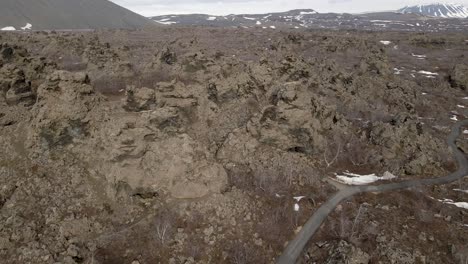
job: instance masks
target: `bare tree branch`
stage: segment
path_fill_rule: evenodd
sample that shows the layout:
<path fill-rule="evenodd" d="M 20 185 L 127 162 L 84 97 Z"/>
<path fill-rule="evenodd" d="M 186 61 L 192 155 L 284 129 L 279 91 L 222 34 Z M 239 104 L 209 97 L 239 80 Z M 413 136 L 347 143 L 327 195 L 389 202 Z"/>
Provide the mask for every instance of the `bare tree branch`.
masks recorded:
<path fill-rule="evenodd" d="M 359 208 L 358 213 L 355 218 L 353 223 L 350 235 L 350 238 L 352 238 L 354 234 L 354 232 L 356 225 L 359 220 L 359 219 L 363 205 L 361 204 Z"/>
<path fill-rule="evenodd" d="M 325 150 L 324 155 L 324 160 L 327 165 L 327 168 L 331 166 L 337 159 L 341 151 L 341 143 L 339 143 L 338 146 L 337 150 L 335 155 L 331 161 L 328 161 L 327 155 L 328 151 L 328 150 L 329 149 Z"/>

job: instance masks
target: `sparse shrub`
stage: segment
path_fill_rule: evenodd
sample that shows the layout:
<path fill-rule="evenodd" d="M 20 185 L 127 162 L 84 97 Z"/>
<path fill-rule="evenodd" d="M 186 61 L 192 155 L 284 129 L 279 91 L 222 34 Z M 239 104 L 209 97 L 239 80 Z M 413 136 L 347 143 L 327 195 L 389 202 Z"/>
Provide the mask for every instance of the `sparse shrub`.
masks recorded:
<path fill-rule="evenodd" d="M 362 221 L 365 217 L 366 212 L 366 208 L 362 203 L 354 213 L 354 214 L 354 218 L 351 219 L 348 215 L 353 214 L 353 211 L 344 209 L 340 213 L 338 219 L 334 219 L 331 223 L 331 228 L 332 234 L 336 236 L 336 238 L 341 239 L 345 239 L 352 240 L 359 239 L 361 236 L 360 232 L 361 228 Z"/>
<path fill-rule="evenodd" d="M 167 241 L 169 238 L 170 234 L 172 230 L 172 227 L 170 223 L 166 221 L 162 221 L 157 223 L 155 228 L 156 234 L 155 234 L 157 239 L 160 243 L 164 245 Z"/>
<path fill-rule="evenodd" d="M 266 256 L 262 254 L 258 254 L 258 253 L 254 246 L 247 244 L 242 241 L 235 241 L 230 244 L 227 253 L 228 251 L 228 263 L 235 264 L 239 264 L 262 263 L 268 263 Z"/>
<path fill-rule="evenodd" d="M 190 241 L 190 243 L 185 243 L 184 251 L 183 252 L 184 256 L 191 257 L 196 261 L 197 261 L 201 260 L 204 254 L 204 250 L 202 247 L 203 244 L 201 243 L 202 242 L 198 243 L 194 241 Z"/>
<path fill-rule="evenodd" d="M 177 218 L 175 214 L 171 212 L 165 211 L 166 212 L 162 212 L 154 219 L 153 226 L 154 224 L 153 236 L 154 240 L 158 244 L 163 246 L 168 244 L 172 239 L 174 234 L 175 227 L 174 226 L 176 218 Z"/>
<path fill-rule="evenodd" d="M 269 208 L 265 213 L 263 217 L 259 222 L 256 230 L 262 239 L 266 241 L 273 249 L 277 250 L 281 250 L 284 242 L 289 240 L 294 231 L 297 226 L 297 221 L 296 214 L 293 210 L 293 206 L 292 203 L 282 203 L 280 204 L 271 204 Z"/>
<path fill-rule="evenodd" d="M 375 151 L 375 150 L 370 149 L 368 144 L 354 135 L 353 134 L 351 138 L 349 141 L 346 145 L 346 156 L 349 160 L 354 166 L 363 166 L 367 165 L 372 162 L 372 158 L 376 156 L 377 155 Z"/>
<path fill-rule="evenodd" d="M 343 148 L 345 147 L 345 143 L 346 141 L 343 136 L 341 132 L 337 131 L 334 131 L 332 135 L 330 135 L 324 147 L 323 153 L 322 156 L 324 162 L 326 166 L 326 168 L 330 168 L 333 164 L 339 163 L 342 159 L 341 155 L 343 152 Z"/>
<path fill-rule="evenodd" d="M 446 40 L 442 37 L 438 37 L 430 36 L 423 34 L 419 35 L 417 35 L 410 38 L 410 43 L 416 46 L 428 47 L 435 46 L 442 46 L 446 44 Z"/>
<path fill-rule="evenodd" d="M 250 260 L 252 257 L 252 253 L 249 246 L 246 245 L 241 242 L 235 242 L 231 247 L 229 251 L 229 259 L 230 263 L 235 264 L 244 264 L 251 263 Z"/>
<path fill-rule="evenodd" d="M 323 156 L 328 169 L 331 165 L 337 161 L 339 156 L 341 152 L 342 147 L 341 142 L 333 142 L 333 144 L 328 144 L 324 151 Z M 335 145 L 335 147 L 331 146 L 334 145 Z"/>
<path fill-rule="evenodd" d="M 254 183 L 256 188 L 261 190 L 268 194 L 272 195 L 288 188 L 288 175 L 283 174 L 276 169 L 272 169 L 260 167 L 255 169 L 253 173 L 254 179 Z"/>

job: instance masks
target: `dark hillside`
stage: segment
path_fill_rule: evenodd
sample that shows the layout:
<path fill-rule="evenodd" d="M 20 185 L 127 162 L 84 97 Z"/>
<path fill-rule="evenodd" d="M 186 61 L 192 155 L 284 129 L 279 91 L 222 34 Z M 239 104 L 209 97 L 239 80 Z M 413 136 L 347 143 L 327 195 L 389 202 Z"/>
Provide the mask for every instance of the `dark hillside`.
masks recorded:
<path fill-rule="evenodd" d="M 130 29 L 141 28 L 152 23 L 150 20 L 135 13 L 106 0 L 7 0 L 2 0 L 0 3 L 0 28 L 9 27 L 11 26 L 19 29 L 28 23 L 32 24 L 32 30 L 63 29 L 94 29 L 107 28 L 111 29 L 118 28 L 125 28 Z"/>

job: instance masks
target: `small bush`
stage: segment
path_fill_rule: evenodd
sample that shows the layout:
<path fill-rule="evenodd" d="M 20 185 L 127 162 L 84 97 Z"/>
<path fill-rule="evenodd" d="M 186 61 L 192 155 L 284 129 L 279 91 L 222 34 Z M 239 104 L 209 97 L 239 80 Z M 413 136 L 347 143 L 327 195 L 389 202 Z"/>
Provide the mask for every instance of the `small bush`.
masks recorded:
<path fill-rule="evenodd" d="M 176 228 L 175 224 L 176 224 L 177 217 L 175 213 L 167 211 L 159 212 L 159 215 L 154 219 L 153 224 L 153 229 L 151 231 L 153 238 L 157 245 L 162 246 L 166 245 L 172 241 Z"/>

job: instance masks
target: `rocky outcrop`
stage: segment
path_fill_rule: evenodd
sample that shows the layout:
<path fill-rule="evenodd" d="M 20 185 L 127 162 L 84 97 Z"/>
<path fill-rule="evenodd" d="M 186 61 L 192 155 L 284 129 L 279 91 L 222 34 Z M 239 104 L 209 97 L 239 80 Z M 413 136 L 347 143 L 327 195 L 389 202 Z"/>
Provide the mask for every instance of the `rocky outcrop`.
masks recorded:
<path fill-rule="evenodd" d="M 35 118 L 32 123 L 32 128 L 30 138 L 35 143 L 47 148 L 51 148 L 71 144 L 75 138 L 84 137 L 88 132 L 88 124 L 87 113 L 99 102 L 99 97 L 94 95 L 93 87 L 89 83 L 89 77 L 84 73 L 72 73 L 64 71 L 56 71 L 47 78 L 46 82 L 39 87 L 37 93 L 37 102 L 34 108 L 36 112 Z"/>
<path fill-rule="evenodd" d="M 90 140 L 81 140 L 79 145 L 72 150 L 91 164 L 100 164 L 93 169 L 103 175 L 108 184 L 106 192 L 111 197 L 129 197 L 136 193 L 145 197 L 155 197 L 160 194 L 167 194 L 175 198 L 188 199 L 204 197 L 214 193 L 221 193 L 227 187 L 227 175 L 222 165 L 215 161 L 205 146 L 186 133 L 191 110 L 196 110 L 196 98 L 186 92 L 183 85 L 176 83 L 162 83 L 155 89 L 129 87 L 121 108 L 115 109 L 109 113 L 100 106 L 90 112 L 87 105 L 93 105 L 84 94 L 78 99 L 76 104 L 80 104 L 82 111 L 75 112 L 74 116 L 79 117 L 87 135 Z M 74 87 L 78 91 L 85 87 Z M 70 129 L 62 129 L 63 134 Z M 89 99 L 94 97 L 89 93 Z M 122 188 L 118 186 L 127 186 Z"/>
<path fill-rule="evenodd" d="M 227 174 L 225 170 L 222 165 L 218 164 L 210 164 L 212 165 L 203 166 L 196 168 L 191 175 L 181 180 L 175 180 L 172 187 L 170 189 L 171 195 L 176 198 L 182 198 L 187 199 L 204 197 L 211 193 L 221 193 L 226 189 L 228 182 Z"/>
<path fill-rule="evenodd" d="M 468 88 L 468 66 L 464 64 L 458 64 L 456 65 L 455 65 L 449 77 L 450 82 L 453 87 L 458 88 L 463 90 L 467 90 Z"/>
<path fill-rule="evenodd" d="M 455 62 L 441 63 L 445 58 L 421 60 L 406 56 L 411 43 L 392 33 L 392 42 L 402 50 L 380 44 L 381 33 L 299 32 L 286 34 L 278 30 L 242 29 L 189 29 L 176 27 L 149 31 L 51 32 L 1 33 L 2 41 L 25 44 L 31 52 L 12 44 L 0 44 L 0 223 L 0 257 L 9 263 L 119 263 L 156 263 L 162 259 L 181 263 L 274 262 L 286 242 L 313 211 L 337 190 L 324 179 L 339 171 L 367 174 L 390 171 L 402 179 L 445 175 L 453 169 L 450 152 L 444 140 L 452 123 L 451 114 L 464 119 L 464 90 L 450 89 L 444 71 Z M 442 194 L 439 187 L 419 189 L 426 195 L 404 192 L 385 195 L 377 199 L 390 205 L 369 207 L 377 201 L 374 194 L 360 196 L 343 204 L 329 218 L 337 221 L 323 226 L 316 237 L 330 245 L 314 249 L 309 260 L 324 263 L 371 263 L 375 258 L 402 263 L 418 260 L 412 233 L 405 236 L 390 231 L 377 245 L 371 243 L 380 229 L 388 231 L 396 226 L 405 232 L 437 229 L 438 242 L 430 244 L 435 253 L 422 252 L 439 263 L 452 263 L 443 240 L 459 245 L 464 243 L 463 233 L 446 231 L 458 228 L 463 216 L 457 208 L 424 197 L 447 198 L 462 202 L 462 192 Z M 434 79 L 412 71 L 404 59 L 410 59 L 410 67 L 428 62 L 437 64 L 439 76 Z M 420 224 L 419 205 L 432 220 Z M 451 41 L 445 47 L 455 54 L 461 50 Z M 294 196 L 307 195 L 298 203 L 299 211 L 295 211 Z M 457 146 L 468 152 L 466 141 L 461 136 Z M 455 220 L 437 219 L 433 214 L 449 215 Z M 375 226 L 390 213 L 394 218 Z M 370 210 L 356 211 L 358 202 Z M 417 247 L 423 248 L 431 242 L 421 240 Z M 344 235 L 354 222 L 351 237 Z M 42 56 L 55 60 L 58 65 L 50 64 Z M 406 68 L 396 75 L 392 67 Z M 392 57 L 401 51 L 405 56 Z"/>
<path fill-rule="evenodd" d="M 306 83 L 296 82 L 288 82 L 277 88 L 273 91 L 271 98 L 272 105 L 265 107 L 262 111 L 262 116 L 251 121 L 256 122 L 250 126 L 254 129 L 257 128 L 254 134 L 258 134 L 260 142 L 274 145 L 283 150 L 311 154 L 317 153 L 325 147 L 325 138 L 322 134 L 326 131 L 337 129 L 345 124 L 340 116 L 332 106 L 324 104 L 322 99 L 309 90 Z"/>
<path fill-rule="evenodd" d="M 374 144 L 382 147 L 382 161 L 388 164 L 387 166 L 398 166 L 393 169 L 409 175 L 436 175 L 441 172 L 441 165 L 437 159 L 449 154 L 448 150 L 442 141 L 436 140 L 426 133 L 425 133 L 420 122 L 413 118 L 405 115 L 400 115 L 391 120 L 388 124 L 380 122 L 373 125 L 370 135 L 370 141 Z M 395 159 L 407 160 L 404 164 L 391 164 Z M 418 153 L 416 156 L 414 153 Z"/>
<path fill-rule="evenodd" d="M 14 66 L 5 66 L 0 69 L 0 77 L 1 75 L 0 85 L 4 100 L 11 105 L 16 105 L 20 104 L 24 106 L 30 106 L 34 104 L 36 100 L 36 95 L 31 86 L 31 81 L 27 80 L 24 71 Z"/>
<path fill-rule="evenodd" d="M 149 110 L 153 105 L 154 107 L 156 103 L 155 92 L 153 89 L 146 88 L 144 86 L 143 88 L 137 89 L 134 87 L 129 87 L 126 91 L 127 95 L 126 106 L 125 104 L 124 108 L 129 111 L 134 111 L 139 112 L 137 111 Z"/>
<path fill-rule="evenodd" d="M 38 59 L 29 57 L 29 54 L 26 49 L 15 45 L 11 45 L 4 43 L 0 45 L 0 100 L 4 100 L 10 105 L 32 106 L 36 100 L 36 92 L 38 79 L 44 76 L 48 69 L 47 68 L 52 65 L 45 62 L 44 58 Z"/>
<path fill-rule="evenodd" d="M 110 150 L 114 153 L 114 161 L 108 164 L 109 170 L 106 174 L 109 182 L 126 182 L 132 189 L 145 188 L 153 188 L 155 192 L 159 190 L 168 192 L 172 196 L 176 198 L 196 198 L 203 197 L 211 193 L 220 193 L 227 186 L 227 175 L 222 166 L 213 162 L 205 162 L 199 155 L 204 152 L 197 143 L 187 135 L 182 135 L 165 139 L 160 139 L 153 142 L 149 142 L 139 135 L 140 140 L 137 139 L 138 134 L 133 134 L 142 129 L 134 129 L 132 134 L 130 130 L 121 136 L 128 139 L 125 141 L 121 141 L 121 145 L 108 145 L 114 150 Z"/>

